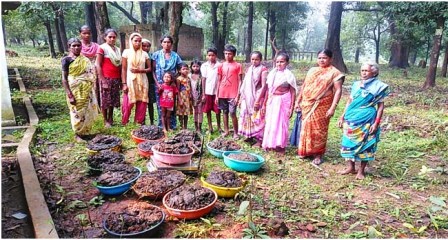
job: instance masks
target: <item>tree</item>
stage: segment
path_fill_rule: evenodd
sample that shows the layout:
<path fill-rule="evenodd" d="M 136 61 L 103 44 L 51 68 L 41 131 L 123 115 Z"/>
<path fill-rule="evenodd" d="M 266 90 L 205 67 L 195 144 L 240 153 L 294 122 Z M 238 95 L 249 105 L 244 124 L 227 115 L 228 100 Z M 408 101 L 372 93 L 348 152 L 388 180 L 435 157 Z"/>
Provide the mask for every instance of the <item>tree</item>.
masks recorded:
<path fill-rule="evenodd" d="M 169 2 L 168 10 L 168 14 L 169 31 L 169 35 L 173 37 L 173 51 L 177 51 L 178 44 L 179 40 L 179 30 L 182 24 L 182 12 L 184 7 L 183 2 Z"/>
<path fill-rule="evenodd" d="M 118 4 L 118 2 L 112 1 L 110 1 L 109 4 L 113 6 L 119 10 L 130 20 L 135 24 L 140 24 L 140 22 L 135 18 L 133 16 L 134 2 L 129 2 L 131 5 L 131 7 L 129 11 L 128 11 Z"/>
<path fill-rule="evenodd" d="M 445 49 L 444 58 L 442 66 L 441 75 L 443 77 L 447 77 L 447 73 L 448 57 L 448 41 L 445 41 Z"/>
<path fill-rule="evenodd" d="M 436 22 L 437 26 L 436 31 L 434 35 L 433 42 L 433 49 L 432 47 L 430 62 L 426 77 L 425 84 L 424 82 L 423 88 L 426 89 L 432 87 L 434 87 L 436 84 L 435 80 L 438 61 L 441 45 L 442 35 L 444 26 L 446 19 L 445 15 L 439 14 L 439 16 L 437 16 Z"/>
<path fill-rule="evenodd" d="M 245 61 L 248 62 L 250 62 L 250 54 L 252 51 L 252 37 L 253 27 L 254 9 L 254 3 L 252 2 L 248 2 L 248 9 L 249 7 L 247 22 L 248 22 L 247 33 L 247 40 L 245 52 L 246 57 Z"/>
<path fill-rule="evenodd" d="M 330 17 L 328 27 L 327 37 L 325 47 L 329 49 L 333 52 L 333 60 L 332 62 L 334 66 L 342 72 L 346 73 L 348 71 L 343 59 L 342 54 L 340 47 L 340 36 L 341 22 L 343 6 L 343 2 L 332 2 L 331 5 Z"/>
<path fill-rule="evenodd" d="M 90 2 L 86 2 L 84 3 L 85 17 L 85 23 L 90 27 L 92 36 L 92 40 L 93 42 L 97 42 L 98 37 L 98 33 L 96 27 L 94 12 L 94 3 Z"/>
<path fill-rule="evenodd" d="M 103 38 L 101 37 L 101 33 L 103 33 L 105 29 L 110 28 L 110 25 L 106 2 L 95 2 L 94 4 L 94 8 L 95 12 L 94 15 L 95 17 L 96 29 L 99 34 L 98 35 L 97 42 L 100 44 L 104 42 Z"/>
<path fill-rule="evenodd" d="M 53 2 L 51 4 L 52 8 L 55 13 L 55 26 L 57 35 L 58 43 L 61 42 L 63 51 L 62 52 L 66 51 L 67 52 L 68 51 L 67 40 L 67 35 L 65 26 L 64 11 L 61 4 Z"/>
<path fill-rule="evenodd" d="M 139 4 L 140 4 L 141 22 L 143 24 L 148 24 L 152 16 L 153 3 L 148 1 L 140 1 Z"/>

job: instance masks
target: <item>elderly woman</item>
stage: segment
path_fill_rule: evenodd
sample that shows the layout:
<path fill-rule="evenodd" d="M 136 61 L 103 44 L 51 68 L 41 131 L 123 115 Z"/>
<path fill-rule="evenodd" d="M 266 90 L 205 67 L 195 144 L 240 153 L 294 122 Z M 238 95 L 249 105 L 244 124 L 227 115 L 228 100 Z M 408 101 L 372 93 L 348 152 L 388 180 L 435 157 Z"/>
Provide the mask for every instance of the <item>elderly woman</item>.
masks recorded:
<path fill-rule="evenodd" d="M 378 79 L 379 69 L 377 63 L 364 63 L 361 68 L 361 80 L 353 83 L 351 90 L 350 96 L 347 102 L 344 112 L 338 121 L 338 126 L 343 129 L 343 133 L 341 151 L 341 155 L 348 161 L 347 168 L 340 174 L 357 174 L 356 179 L 363 179 L 365 175 L 365 168 L 368 162 L 374 160 L 380 133 L 380 124 L 384 108 L 384 99 L 389 93 L 389 86 Z M 362 162 L 357 172 L 355 169 L 355 161 Z"/>
<path fill-rule="evenodd" d="M 85 141 L 81 137 L 89 134 L 95 120 L 98 115 L 98 106 L 94 87 L 96 83 L 95 72 L 94 66 L 89 59 L 81 54 L 82 45 L 80 40 L 75 38 L 68 39 L 69 54 L 61 60 L 62 66 L 62 84 L 65 90 L 67 97 L 67 101 L 70 113 L 71 122 L 72 128 L 75 133 L 75 140 L 79 142 Z"/>
<path fill-rule="evenodd" d="M 296 105 L 296 111 L 302 111 L 302 125 L 300 133 L 300 139 L 298 149 L 298 153 L 299 157 L 314 157 L 312 164 L 318 165 L 323 162 L 323 156 L 326 150 L 326 144 L 330 119 L 334 114 L 337 105 L 340 99 L 342 92 L 342 86 L 345 76 L 337 69 L 332 64 L 332 51 L 325 49 L 318 52 L 317 62 L 318 66 L 310 69 L 307 74 L 298 97 Z"/>

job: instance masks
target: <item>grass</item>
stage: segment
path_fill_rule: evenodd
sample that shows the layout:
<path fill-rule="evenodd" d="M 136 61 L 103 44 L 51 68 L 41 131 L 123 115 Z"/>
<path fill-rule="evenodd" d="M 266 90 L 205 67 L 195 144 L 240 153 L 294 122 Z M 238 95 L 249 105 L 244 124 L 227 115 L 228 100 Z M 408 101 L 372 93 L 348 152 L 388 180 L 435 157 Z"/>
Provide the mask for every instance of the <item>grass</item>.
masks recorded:
<path fill-rule="evenodd" d="M 344 84 L 344 94 L 331 121 L 323 171 L 316 170 L 308 161 L 296 158 L 296 148 L 288 147 L 286 158 L 278 159 L 273 154 L 254 149 L 241 141 L 244 149 L 262 154 L 267 162 L 261 171 L 249 175 L 253 177 L 255 185 L 251 193 L 247 187 L 240 195 L 241 199 L 220 201 L 225 207 L 224 219 L 214 219 L 191 221 L 177 223 L 170 237 L 207 237 L 226 236 L 238 238 L 244 235 L 229 235 L 233 225 L 247 222 L 246 216 L 237 216 L 239 203 L 252 193 L 254 197 L 253 220 L 258 227 L 266 223 L 272 218 L 282 219 L 290 229 L 289 238 L 364 238 L 368 237 L 383 238 L 448 238 L 448 210 L 438 212 L 434 223 L 427 213 L 431 205 L 430 196 L 448 199 L 448 178 L 446 169 L 448 165 L 448 113 L 447 104 L 448 82 L 446 78 L 437 78 L 437 88 L 421 91 L 425 75 L 424 70 L 413 67 L 407 70 L 407 78 L 401 70 L 381 66 L 380 78 L 391 86 L 392 92 L 385 102 L 386 106 L 382 126 L 382 133 L 376 160 L 369 167 L 366 179 L 356 182 L 353 176 L 342 176 L 337 173 L 345 164 L 339 153 L 342 130 L 336 127 L 336 121 L 342 112 L 347 98 L 347 91 L 358 75 L 359 65 L 349 64 L 350 71 Z M 9 67 L 18 67 L 28 87 L 40 119 L 38 135 L 33 150 L 36 158 L 50 152 L 57 176 L 54 184 L 61 184 L 70 173 L 84 171 L 85 145 L 74 143 L 63 90 L 60 84 L 60 61 L 44 57 L 45 53 L 35 52 L 31 49 L 15 49 L 20 57 L 7 59 Z M 93 132 L 115 135 L 123 139 L 123 148 L 128 161 L 146 170 L 146 161 L 135 154 L 136 147 L 130 138 L 130 131 L 139 127 L 132 123 L 125 126 L 118 125 L 104 130 L 101 118 L 94 125 Z M 216 169 L 226 169 L 223 162 L 206 153 L 204 157 L 204 174 Z M 312 63 L 294 62 L 292 66 L 300 84 Z M 301 225 L 326 223 L 311 235 L 307 235 Z M 216 138 L 219 134 L 206 135 L 206 142 Z M 121 115 L 118 109 L 113 117 L 117 123 Z M 190 178 L 188 182 L 197 182 L 197 178 Z M 190 118 L 189 129 L 193 129 L 193 123 Z M 204 116 L 203 129 L 208 125 Z M 423 231 L 418 231 L 422 226 L 427 226 Z M 85 186 L 84 191 L 88 190 L 92 186 Z"/>

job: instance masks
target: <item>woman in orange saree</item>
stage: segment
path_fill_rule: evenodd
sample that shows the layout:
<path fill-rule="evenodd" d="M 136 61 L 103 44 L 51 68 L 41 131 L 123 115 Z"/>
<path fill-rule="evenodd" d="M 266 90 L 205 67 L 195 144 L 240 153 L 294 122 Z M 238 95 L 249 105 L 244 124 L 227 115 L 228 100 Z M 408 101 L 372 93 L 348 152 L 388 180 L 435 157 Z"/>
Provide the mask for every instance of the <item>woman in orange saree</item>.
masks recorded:
<path fill-rule="evenodd" d="M 314 157 L 313 164 L 319 165 L 323 162 L 322 158 L 326 150 L 326 144 L 330 119 L 334 114 L 337 105 L 341 97 L 342 91 L 342 86 L 345 76 L 337 69 L 331 65 L 332 57 L 332 52 L 327 49 L 318 52 L 317 64 L 320 66 L 311 68 L 308 72 L 297 99 L 296 105 L 296 111 L 302 111 L 302 126 L 300 134 L 300 140 L 298 148 L 298 153 L 299 157 Z"/>

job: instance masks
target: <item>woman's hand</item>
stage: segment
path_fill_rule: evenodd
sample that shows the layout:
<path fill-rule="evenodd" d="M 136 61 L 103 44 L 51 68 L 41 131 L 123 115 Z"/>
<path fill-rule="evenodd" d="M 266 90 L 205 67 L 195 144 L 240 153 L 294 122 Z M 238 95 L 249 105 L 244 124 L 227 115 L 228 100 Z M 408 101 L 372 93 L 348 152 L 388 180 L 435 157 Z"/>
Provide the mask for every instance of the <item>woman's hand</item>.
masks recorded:
<path fill-rule="evenodd" d="M 295 112 L 300 112 L 302 110 L 300 106 L 300 104 L 297 104 L 295 107 Z"/>
<path fill-rule="evenodd" d="M 205 103 L 206 101 L 206 96 L 204 95 L 202 95 L 202 103 Z"/>
<path fill-rule="evenodd" d="M 257 102 L 255 102 L 254 106 L 254 110 L 257 111 L 261 109 L 261 107 L 259 103 Z"/>
<path fill-rule="evenodd" d="M 128 93 L 128 88 L 127 84 L 122 84 L 122 90 L 124 93 Z"/>
<path fill-rule="evenodd" d="M 376 132 L 378 128 L 378 126 L 379 124 L 375 122 L 372 126 L 370 126 L 369 130 L 369 134 L 372 134 Z"/>
<path fill-rule="evenodd" d="M 76 101 L 73 95 L 71 94 L 68 95 L 68 96 L 70 104 L 73 105 L 77 104 L 76 103 Z"/>
<path fill-rule="evenodd" d="M 141 73 L 141 70 L 137 68 L 132 68 L 131 67 L 130 72 L 135 74 L 136 73 Z"/>
<path fill-rule="evenodd" d="M 329 118 L 330 118 L 334 115 L 335 109 L 331 108 L 326 112 L 326 117 Z"/>
<path fill-rule="evenodd" d="M 101 84 L 101 88 L 104 89 L 108 89 L 109 87 L 109 86 L 106 81 L 104 77 L 102 78 L 97 79 L 99 80 Z"/>
<path fill-rule="evenodd" d="M 294 112 L 292 108 L 290 109 L 288 115 L 289 113 L 289 118 L 290 120 L 293 115 L 293 111 Z"/>
<path fill-rule="evenodd" d="M 342 128 L 343 126 L 343 121 L 344 123 L 343 116 L 341 116 L 338 120 L 338 122 L 337 123 L 339 128 Z"/>

